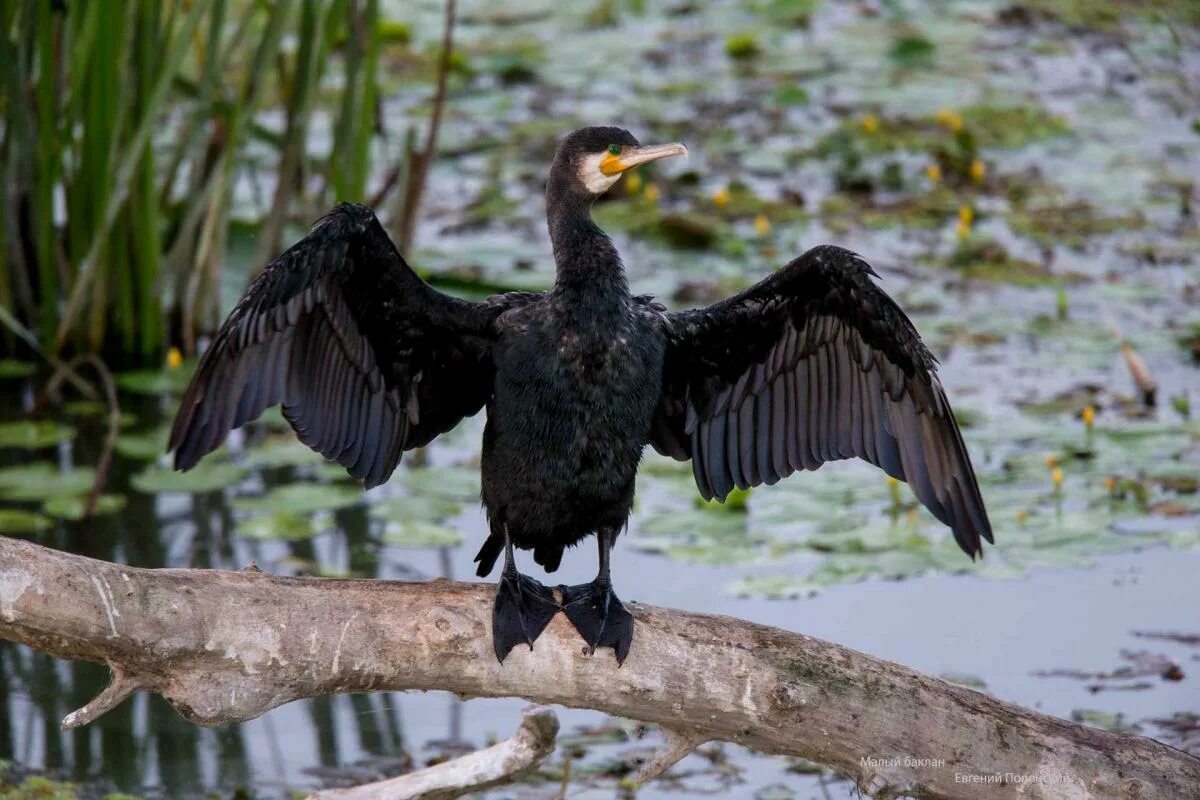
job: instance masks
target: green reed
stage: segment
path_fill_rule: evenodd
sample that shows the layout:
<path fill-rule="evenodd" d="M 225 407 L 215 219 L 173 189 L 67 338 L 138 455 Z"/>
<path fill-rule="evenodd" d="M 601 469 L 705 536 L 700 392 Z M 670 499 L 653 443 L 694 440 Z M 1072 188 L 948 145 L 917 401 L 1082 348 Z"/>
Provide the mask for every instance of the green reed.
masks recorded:
<path fill-rule="evenodd" d="M 378 0 L 190 0 L 55 4 L 44 0 L 18 0 L 0 5 L 0 306 L 8 312 L 0 351 L 18 354 L 32 332 L 44 352 L 96 352 L 115 364 L 155 363 L 170 342 L 193 346 L 196 334 L 214 323 L 234 189 L 247 170 L 263 167 L 262 148 L 274 155 L 279 184 L 263 211 L 259 257 L 277 250 L 285 222 L 312 209 L 304 205 L 304 176 L 321 173 L 336 199 L 363 201 L 377 116 L 380 47 Z M 311 157 L 308 145 L 311 113 L 318 100 L 334 107 L 332 155 L 326 160 Z M 257 114 L 269 106 L 283 108 L 287 124 L 282 135 L 262 127 Z M 336 93 L 319 87 L 332 70 L 342 76 Z M 251 142 L 258 148 L 254 163 L 247 152 Z"/>

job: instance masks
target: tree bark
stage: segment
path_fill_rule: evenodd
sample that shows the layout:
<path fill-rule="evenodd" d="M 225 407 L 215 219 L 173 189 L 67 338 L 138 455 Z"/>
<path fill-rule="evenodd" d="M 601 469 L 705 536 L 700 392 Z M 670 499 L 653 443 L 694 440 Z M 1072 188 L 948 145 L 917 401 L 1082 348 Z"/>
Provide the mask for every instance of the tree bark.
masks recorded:
<path fill-rule="evenodd" d="M 1101 798 L 1176 799 L 1200 796 L 1200 759 L 1150 739 L 1089 728 L 1025 709 L 819 639 L 732 619 L 630 604 L 637 621 L 632 653 L 620 669 L 607 649 L 588 657 L 578 636 L 561 615 L 550 624 L 532 651 L 518 647 L 501 666 L 491 652 L 490 628 L 493 586 L 436 580 L 424 583 L 272 577 L 255 571 L 147 570 L 98 561 L 0 537 L 0 636 L 59 657 L 108 663 L 114 681 L 99 697 L 64 720 L 64 728 L 89 723 L 137 690 L 160 692 L 188 721 L 213 726 L 250 719 L 291 700 L 334 693 L 385 690 L 448 690 L 463 696 L 521 697 L 542 703 L 594 709 L 664 726 L 672 743 L 670 762 L 701 741 L 724 739 L 767 753 L 799 756 L 836 769 L 873 797 L 1097 800 Z"/>

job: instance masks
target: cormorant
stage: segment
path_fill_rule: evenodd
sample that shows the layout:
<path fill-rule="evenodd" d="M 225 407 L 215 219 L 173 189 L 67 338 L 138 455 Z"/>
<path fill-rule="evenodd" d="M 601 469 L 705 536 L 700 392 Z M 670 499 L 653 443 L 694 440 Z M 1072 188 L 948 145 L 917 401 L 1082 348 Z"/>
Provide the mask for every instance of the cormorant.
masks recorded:
<path fill-rule="evenodd" d="M 592 203 L 633 166 L 688 152 L 682 144 L 644 146 L 620 127 L 589 127 L 570 133 L 557 148 L 546 188 L 548 224 L 557 271 L 554 287 L 547 292 L 511 292 L 473 303 L 432 289 L 408 266 L 369 207 L 338 205 L 254 280 L 208 347 L 185 394 L 169 438 L 177 469 L 187 469 L 223 442 L 227 434 L 278 402 L 301 441 L 342 465 L 369 489 L 388 480 L 405 450 L 422 446 L 486 406 L 482 453 L 482 497 L 491 531 L 475 559 L 481 578 L 505 555 L 493 615 L 493 646 L 500 661 L 518 642 L 532 644 L 555 613 L 562 609 L 590 647 L 613 646 L 619 663 L 627 657 L 634 621 L 611 588 L 608 554 L 631 513 L 637 468 L 646 444 L 677 460 L 691 460 L 700 495 L 722 500 L 735 488 L 771 484 L 799 469 L 814 469 L 829 461 L 859 456 L 905 482 L 973 559 L 993 537 L 972 466 L 931 355 L 906 315 L 871 279 L 877 273 L 858 255 L 835 246 L 817 246 L 747 290 L 706 308 L 671 313 L 648 296 L 631 295 L 619 252 L 589 214 Z M 516 570 L 513 548 L 527 549 L 548 573 L 556 570 L 564 552 L 593 532 L 599 541 L 599 573 L 592 583 L 552 590 Z"/>

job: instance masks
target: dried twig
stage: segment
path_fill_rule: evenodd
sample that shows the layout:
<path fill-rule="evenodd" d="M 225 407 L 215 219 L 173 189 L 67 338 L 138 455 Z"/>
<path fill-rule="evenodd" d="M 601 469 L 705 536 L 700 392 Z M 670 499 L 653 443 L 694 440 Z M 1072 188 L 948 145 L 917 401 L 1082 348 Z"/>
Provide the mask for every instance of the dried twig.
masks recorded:
<path fill-rule="evenodd" d="M 401 252 L 408 253 L 413 243 L 417 217 L 422 199 L 429 168 L 435 156 L 438 136 L 446 98 L 448 78 L 452 59 L 456 6 L 455 0 L 446 0 L 442 46 L 431 118 L 422 151 L 411 151 L 390 170 L 378 192 L 372 199 L 372 207 L 380 205 L 405 169 L 403 159 L 407 157 L 407 178 L 402 209 L 398 224 L 398 246 Z"/>
<path fill-rule="evenodd" d="M 48 403 L 50 399 L 59 389 L 63 380 L 77 374 L 78 367 L 86 363 L 93 368 L 99 376 L 108 412 L 109 427 L 96 468 L 94 480 L 83 511 L 83 519 L 91 516 L 107 482 L 107 477 L 111 465 L 122 417 L 118 401 L 115 384 L 110 371 L 101 359 L 95 355 L 87 354 L 75 358 L 56 369 L 34 402 L 30 413 L 35 414 Z M 95 398 L 94 392 L 88 391 L 89 400 Z"/>

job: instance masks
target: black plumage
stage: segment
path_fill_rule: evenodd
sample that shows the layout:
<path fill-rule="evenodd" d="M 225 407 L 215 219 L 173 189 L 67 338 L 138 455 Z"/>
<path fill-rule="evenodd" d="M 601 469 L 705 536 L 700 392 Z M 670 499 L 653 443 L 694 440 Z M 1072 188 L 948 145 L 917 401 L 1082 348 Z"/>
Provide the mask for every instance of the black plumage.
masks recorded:
<path fill-rule="evenodd" d="M 618 251 L 590 217 L 591 202 L 634 165 L 687 151 L 680 145 L 645 147 L 619 128 L 586 128 L 567 136 L 556 153 L 547 184 L 547 213 L 557 270 L 556 286 L 546 293 L 507 293 L 474 303 L 435 291 L 408 267 L 369 208 L 346 204 L 337 207 L 256 279 L 213 339 L 185 396 L 169 438 L 177 468 L 188 469 L 238 427 L 277 402 L 302 441 L 342 465 L 369 488 L 388 480 L 404 451 L 424 444 L 486 406 L 481 493 L 492 531 L 476 557 L 481 577 L 505 554 L 492 631 L 500 659 L 517 643 L 532 643 L 556 612 L 563 610 L 591 647 L 612 646 L 623 661 L 632 640 L 633 619 L 611 591 L 608 552 L 631 512 L 637 467 L 646 443 L 672 458 L 690 461 L 703 497 L 724 499 L 733 488 L 775 483 L 793 472 L 843 458 L 862 457 L 911 487 L 972 558 L 993 538 L 976 479 L 933 359 L 906 315 L 872 280 L 876 273 L 857 255 L 832 245 L 812 249 L 757 285 L 708 308 L 672 313 L 646 296 L 631 295 Z M 529 549 L 548 573 L 558 568 L 564 550 L 594 532 L 599 542 L 600 572 L 593 583 L 553 591 L 516 571 L 512 548 Z"/>

